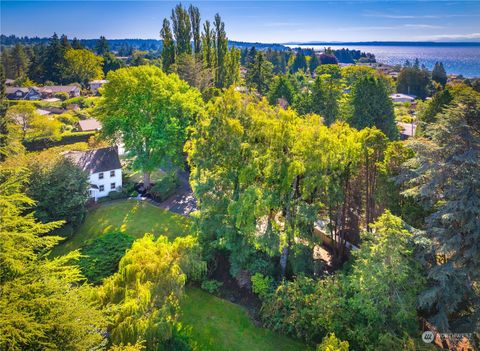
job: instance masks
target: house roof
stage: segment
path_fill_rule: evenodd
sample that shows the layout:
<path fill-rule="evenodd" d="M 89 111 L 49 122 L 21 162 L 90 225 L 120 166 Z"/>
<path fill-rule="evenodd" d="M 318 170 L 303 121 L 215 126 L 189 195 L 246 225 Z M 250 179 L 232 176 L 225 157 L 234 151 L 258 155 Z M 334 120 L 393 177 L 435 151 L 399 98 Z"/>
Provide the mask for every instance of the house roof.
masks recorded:
<path fill-rule="evenodd" d="M 47 110 L 41 109 L 36 109 L 37 114 L 39 114 L 41 116 L 48 115 L 52 113 L 52 112 Z"/>
<path fill-rule="evenodd" d="M 25 94 L 28 93 L 29 89 L 28 87 L 6 87 L 5 92 L 7 94 L 13 94 L 17 92 L 18 91 L 20 91 Z"/>
<path fill-rule="evenodd" d="M 122 167 L 118 156 L 117 147 L 107 147 L 98 149 L 83 151 L 72 151 L 64 153 L 64 156 L 68 158 L 83 170 L 90 174 L 95 173 L 102 172 L 106 172 L 112 170 L 119 169 Z"/>
<path fill-rule="evenodd" d="M 89 84 L 103 84 L 109 82 L 106 80 L 92 80 L 94 81 L 90 81 Z"/>
<path fill-rule="evenodd" d="M 396 94 L 391 94 L 390 97 L 392 99 L 405 99 L 412 100 L 412 102 L 415 98 L 415 96 L 411 95 L 404 94 L 400 93 L 394 93 Z"/>
<path fill-rule="evenodd" d="M 415 123 L 411 123 L 397 122 L 397 126 L 399 127 L 401 134 L 406 136 L 409 137 L 413 137 L 415 134 L 416 129 L 416 125 Z"/>
<path fill-rule="evenodd" d="M 83 131 L 89 131 L 100 130 L 102 126 L 100 122 L 98 120 L 91 118 L 93 119 L 80 120 L 79 123 L 79 128 Z"/>
<path fill-rule="evenodd" d="M 40 91 L 43 93 L 57 93 L 64 92 L 69 93 L 73 91 L 74 90 L 78 89 L 78 87 L 74 85 L 68 85 L 66 86 L 45 86 L 40 88 Z"/>

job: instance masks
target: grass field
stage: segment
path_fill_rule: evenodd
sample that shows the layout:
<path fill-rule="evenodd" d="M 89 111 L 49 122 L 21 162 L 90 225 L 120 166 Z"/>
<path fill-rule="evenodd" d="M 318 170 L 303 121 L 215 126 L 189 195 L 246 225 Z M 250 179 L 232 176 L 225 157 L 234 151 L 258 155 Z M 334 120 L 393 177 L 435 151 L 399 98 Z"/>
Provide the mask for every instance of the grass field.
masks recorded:
<path fill-rule="evenodd" d="M 182 323 L 191 329 L 191 337 L 195 345 L 195 351 L 294 351 L 307 350 L 305 345 L 290 338 L 278 335 L 267 329 L 256 327 L 246 312 L 242 307 L 216 297 L 196 288 L 187 288 L 181 305 Z M 136 237 L 142 237 L 147 231 L 156 235 L 165 235 L 172 239 L 176 237 L 188 234 L 190 223 L 188 218 L 166 211 L 143 201 L 129 200 L 102 204 L 88 213 L 85 222 L 75 230 L 71 238 L 60 243 L 53 251 L 52 255 L 61 255 L 82 247 L 96 238 L 113 230 L 119 230 Z"/>
<path fill-rule="evenodd" d="M 309 350 L 305 345 L 287 337 L 279 335 L 267 329 L 256 327 L 243 308 L 230 302 L 216 297 L 196 288 L 187 288 L 181 306 L 182 316 L 181 320 L 183 325 L 192 327 L 190 333 L 196 347 L 196 351 L 291 351 Z"/>
<path fill-rule="evenodd" d="M 106 203 L 90 211 L 87 215 L 85 222 L 75 229 L 72 237 L 62 242 L 53 249 L 52 255 L 61 255 L 82 247 L 94 239 L 110 231 L 119 230 L 138 238 L 143 236 L 146 233 L 152 233 L 156 235 L 165 235 L 171 239 L 180 236 L 188 234 L 190 222 L 188 218 L 163 210 L 144 201 L 127 200 L 109 203 Z"/>

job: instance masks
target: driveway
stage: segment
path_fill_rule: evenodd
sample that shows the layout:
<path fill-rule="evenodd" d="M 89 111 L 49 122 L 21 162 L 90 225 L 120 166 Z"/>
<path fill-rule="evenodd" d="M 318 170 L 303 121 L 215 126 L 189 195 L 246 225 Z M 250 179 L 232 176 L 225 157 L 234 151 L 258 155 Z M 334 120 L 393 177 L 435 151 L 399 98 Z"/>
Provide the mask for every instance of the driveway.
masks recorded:
<path fill-rule="evenodd" d="M 188 216 L 194 211 L 197 210 L 197 203 L 189 183 L 189 175 L 185 170 L 181 170 L 177 172 L 177 177 L 179 181 L 179 186 L 174 194 L 164 201 L 160 203 L 154 203 L 158 206 L 162 208 L 181 215 Z"/>

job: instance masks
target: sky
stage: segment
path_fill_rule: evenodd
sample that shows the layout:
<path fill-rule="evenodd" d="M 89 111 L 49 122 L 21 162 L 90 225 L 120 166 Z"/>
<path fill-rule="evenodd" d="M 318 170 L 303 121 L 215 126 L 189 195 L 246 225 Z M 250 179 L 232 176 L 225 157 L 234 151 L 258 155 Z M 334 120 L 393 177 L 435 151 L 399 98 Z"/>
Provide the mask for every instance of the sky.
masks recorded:
<path fill-rule="evenodd" d="M 367 1 L 210 1 L 182 2 L 187 6 L 191 3 L 199 7 L 203 20 L 212 19 L 218 11 L 225 22 L 229 39 L 241 41 L 275 43 L 323 41 L 321 42 L 348 41 L 473 41 L 480 42 L 480 1 Z M 163 1 L 86 1 L 82 0 L 72 1 L 0 1 L 1 33 L 6 35 L 50 37 L 54 33 L 85 39 L 98 38 L 101 34 L 111 39 L 133 38 L 158 39 L 163 18 L 168 16 L 177 2 Z"/>

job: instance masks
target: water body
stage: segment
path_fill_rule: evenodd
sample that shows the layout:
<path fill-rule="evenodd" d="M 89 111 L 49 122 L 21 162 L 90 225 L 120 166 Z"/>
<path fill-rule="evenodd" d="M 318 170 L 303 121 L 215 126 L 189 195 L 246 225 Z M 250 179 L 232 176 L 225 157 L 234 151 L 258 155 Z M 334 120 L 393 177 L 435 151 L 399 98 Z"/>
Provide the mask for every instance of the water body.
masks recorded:
<path fill-rule="evenodd" d="M 345 48 L 358 50 L 371 53 L 375 55 L 377 62 L 379 62 L 391 65 L 404 64 L 407 59 L 413 62 L 416 58 L 429 69 L 431 70 L 437 61 L 442 62 L 448 74 L 453 74 L 462 75 L 465 77 L 480 77 L 480 46 L 457 45 L 447 46 L 400 45 L 396 46 L 368 45 L 329 44 L 325 45 L 287 45 L 291 47 L 313 48 L 317 50 L 323 50 L 326 46 L 335 49 Z"/>

